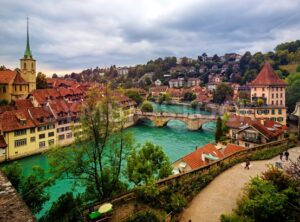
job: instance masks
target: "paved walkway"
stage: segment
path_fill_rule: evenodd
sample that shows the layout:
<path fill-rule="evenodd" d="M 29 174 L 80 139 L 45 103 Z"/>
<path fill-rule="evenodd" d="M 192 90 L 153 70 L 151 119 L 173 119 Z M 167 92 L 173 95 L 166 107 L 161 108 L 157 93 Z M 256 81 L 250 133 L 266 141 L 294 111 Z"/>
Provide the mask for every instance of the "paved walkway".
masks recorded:
<path fill-rule="evenodd" d="M 189 205 L 183 212 L 181 216 L 181 222 L 187 222 L 190 220 L 193 222 L 215 222 L 220 221 L 220 215 L 226 213 L 230 213 L 236 206 L 236 201 L 238 196 L 242 194 L 242 190 L 244 186 L 249 180 L 250 178 L 260 174 L 262 172 L 266 171 L 267 167 L 267 164 L 274 164 L 280 157 L 276 157 L 269 160 L 251 162 L 251 166 L 250 170 L 245 170 L 241 164 L 237 164 L 237 165 L 227 170 L 218 176 L 206 187 L 193 199 Z M 300 156 L 300 146 L 289 150 L 291 160 L 296 160 L 297 157 Z M 284 166 L 288 163 L 284 161 L 283 164 Z"/>

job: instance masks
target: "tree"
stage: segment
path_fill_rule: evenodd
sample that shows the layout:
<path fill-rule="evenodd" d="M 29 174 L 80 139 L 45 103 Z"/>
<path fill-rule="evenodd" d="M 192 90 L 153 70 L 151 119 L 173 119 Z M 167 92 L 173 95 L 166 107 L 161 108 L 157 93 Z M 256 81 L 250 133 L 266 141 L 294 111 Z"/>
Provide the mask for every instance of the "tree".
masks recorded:
<path fill-rule="evenodd" d="M 3 65 L 0 66 L 0 71 L 2 71 L 6 70 L 6 67 Z"/>
<path fill-rule="evenodd" d="M 161 104 L 164 102 L 168 102 L 171 101 L 171 98 L 169 94 L 167 93 L 163 93 L 165 94 L 162 94 L 159 96 L 158 103 Z"/>
<path fill-rule="evenodd" d="M 46 190 L 49 187 L 53 184 L 54 180 L 46 178 L 45 173 L 43 169 L 37 166 L 33 167 L 31 173 L 26 177 L 22 175 L 22 169 L 21 165 L 16 162 L 12 164 L 4 167 L 3 170 L 4 173 L 18 192 L 19 192 L 22 198 L 34 214 L 39 213 L 42 208 L 44 203 L 49 200 L 49 195 Z"/>
<path fill-rule="evenodd" d="M 125 92 L 125 95 L 136 102 L 138 106 L 139 105 L 144 101 L 142 100 L 144 100 L 142 96 L 136 91 L 132 90 L 129 90 Z"/>
<path fill-rule="evenodd" d="M 146 184 L 150 181 L 164 178 L 170 175 L 172 170 L 170 162 L 168 158 L 163 151 L 162 147 L 155 145 L 150 142 L 146 142 L 140 149 L 135 149 L 130 155 L 127 160 L 127 173 L 129 181 L 134 183 L 136 185 L 141 185 Z"/>
<path fill-rule="evenodd" d="M 36 79 L 36 85 L 37 89 L 43 89 L 47 88 L 47 86 L 46 75 L 40 72 L 38 72 Z"/>
<path fill-rule="evenodd" d="M 141 107 L 141 111 L 144 112 L 153 112 L 153 107 L 151 103 L 147 101 L 143 102 L 143 103 Z"/>
<path fill-rule="evenodd" d="M 78 196 L 74 198 L 73 194 L 69 192 L 66 193 L 62 195 L 61 195 L 57 201 L 53 203 L 50 209 L 39 221 L 42 222 L 49 222 L 47 221 L 56 222 L 79 222 L 84 221 L 82 216 L 81 213 L 81 209 L 82 201 L 80 197 L 81 196 Z"/>
<path fill-rule="evenodd" d="M 13 164 L 8 165 L 3 168 L 2 170 L 3 172 L 10 181 L 16 190 L 19 191 L 20 189 L 22 177 L 22 170 L 21 165 L 17 162 L 13 162 Z"/>
<path fill-rule="evenodd" d="M 183 100 L 186 101 L 194 101 L 192 100 L 196 99 L 196 95 L 194 93 L 190 92 L 186 92 L 184 95 L 184 96 Z"/>
<path fill-rule="evenodd" d="M 225 84 L 226 83 L 222 83 L 218 85 L 216 89 L 213 93 L 213 98 L 214 102 L 221 104 L 225 102 L 227 100 L 231 99 L 233 95 L 233 89 L 232 87 Z"/>
<path fill-rule="evenodd" d="M 34 214 L 40 212 L 42 209 L 44 203 L 50 199 L 50 197 L 49 193 L 45 192 L 46 191 L 44 190 L 53 184 L 53 180 L 49 179 L 46 178 L 45 171 L 41 168 L 37 166 L 34 166 L 31 174 L 24 178 L 22 183 L 21 190 L 22 197 L 23 199 L 29 207 Z"/>
<path fill-rule="evenodd" d="M 4 99 L 0 99 L 0 106 L 5 106 L 9 104 L 9 102 L 8 101 Z"/>
<path fill-rule="evenodd" d="M 58 76 L 55 72 L 52 76 L 52 78 L 58 78 Z"/>
<path fill-rule="evenodd" d="M 112 196 L 127 189 L 127 185 L 121 180 L 120 176 L 123 171 L 123 162 L 132 147 L 133 140 L 129 133 L 124 132 L 124 127 L 125 121 L 122 117 L 122 111 L 115 101 L 116 99 L 111 92 L 107 85 L 105 92 L 101 92 L 97 86 L 90 88 L 87 92 L 86 98 L 82 106 L 80 117 L 80 121 L 82 130 L 81 134 L 77 136 L 75 144 L 67 149 L 52 149 L 50 156 L 50 164 L 52 167 L 52 172 L 59 177 L 68 179 L 75 179 L 86 188 L 85 197 L 89 200 L 101 200 Z"/>
<path fill-rule="evenodd" d="M 300 73 L 295 73 L 297 74 L 292 74 L 288 76 L 287 80 L 288 84 L 286 91 L 286 102 L 288 109 L 289 112 L 292 112 L 294 109 L 297 102 L 300 101 L 300 89 L 299 91 L 300 85 Z"/>
<path fill-rule="evenodd" d="M 217 142 L 219 142 L 221 137 L 222 137 L 223 134 L 222 129 L 222 119 L 219 117 L 218 116 L 216 125 L 215 140 Z"/>

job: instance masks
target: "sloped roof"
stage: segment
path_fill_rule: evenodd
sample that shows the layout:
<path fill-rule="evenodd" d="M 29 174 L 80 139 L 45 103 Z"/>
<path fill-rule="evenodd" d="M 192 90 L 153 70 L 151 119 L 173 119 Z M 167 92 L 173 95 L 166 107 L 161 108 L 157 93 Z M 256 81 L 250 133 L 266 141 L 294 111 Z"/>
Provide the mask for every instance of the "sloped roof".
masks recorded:
<path fill-rule="evenodd" d="M 206 144 L 206 145 L 189 154 L 182 158 L 192 169 L 195 169 L 208 164 L 208 162 L 202 160 L 202 154 L 210 154 L 220 159 L 224 157 L 222 153 L 212 144 Z"/>
<path fill-rule="evenodd" d="M 29 84 L 20 76 L 22 75 L 18 72 L 17 71 L 14 79 L 13 84 L 24 85 L 25 84 Z"/>
<path fill-rule="evenodd" d="M 31 115 L 33 122 L 37 125 L 44 125 L 50 123 L 48 122 L 52 122 L 49 120 L 54 117 L 52 113 L 51 112 L 48 107 L 32 107 L 28 109 L 28 111 Z"/>
<path fill-rule="evenodd" d="M 271 63 L 266 62 L 261 70 L 257 76 L 250 84 L 251 85 L 276 85 L 283 86 L 287 85 L 275 72 L 270 64 Z"/>
<path fill-rule="evenodd" d="M 7 132 L 21 129 L 25 129 L 33 127 L 35 127 L 35 125 L 31 118 L 30 117 L 27 111 L 23 110 L 14 110 L 10 111 L 7 111 L 1 114 L 0 117 L 0 127 L 3 132 Z M 26 120 L 21 122 L 20 120 Z"/>
<path fill-rule="evenodd" d="M 16 71 L 8 70 L 3 70 L 5 71 L 0 71 L 0 84 L 7 84 L 11 83 L 14 79 L 16 75 Z"/>
<path fill-rule="evenodd" d="M 29 99 L 17 99 L 19 100 L 15 100 L 15 105 L 17 108 L 18 109 L 26 109 L 32 107 L 33 107 L 33 105 Z"/>
<path fill-rule="evenodd" d="M 225 156 L 227 156 L 231 155 L 231 154 L 245 149 L 245 147 L 239 146 L 235 144 L 228 144 L 224 150 L 224 152 L 223 152 Z"/>

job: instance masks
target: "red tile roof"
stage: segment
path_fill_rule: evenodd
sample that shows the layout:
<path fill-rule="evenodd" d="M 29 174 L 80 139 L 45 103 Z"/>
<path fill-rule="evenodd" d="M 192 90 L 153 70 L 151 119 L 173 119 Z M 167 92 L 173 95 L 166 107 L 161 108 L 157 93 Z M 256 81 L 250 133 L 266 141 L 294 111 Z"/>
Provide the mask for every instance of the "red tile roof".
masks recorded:
<path fill-rule="evenodd" d="M 250 125 L 252 122 L 251 118 L 249 117 L 234 115 L 232 115 L 226 123 L 226 126 L 230 128 L 239 128 L 247 124 Z"/>
<path fill-rule="evenodd" d="M 20 100 L 15 100 L 15 105 L 17 109 L 27 109 L 31 107 L 33 107 L 33 106 L 30 100 L 28 99 L 18 99 Z"/>
<path fill-rule="evenodd" d="M 52 110 L 55 117 L 56 118 L 60 117 L 59 116 L 59 114 L 62 114 L 64 118 L 70 111 L 69 105 L 62 99 L 56 99 L 58 100 L 53 100 L 49 102 L 49 105 L 51 109 Z"/>
<path fill-rule="evenodd" d="M 28 84 L 21 76 L 20 72 L 16 72 L 15 78 L 14 79 L 13 84 L 21 85 Z"/>
<path fill-rule="evenodd" d="M 16 71 L 8 70 L 3 70 L 5 71 L 0 71 L 0 84 L 7 84 L 12 83 L 12 82 L 14 79 L 16 75 Z"/>
<path fill-rule="evenodd" d="M 228 144 L 224 150 L 224 152 L 223 152 L 225 156 L 227 156 L 231 155 L 231 154 L 245 149 L 245 147 L 239 146 L 235 144 Z"/>
<path fill-rule="evenodd" d="M 35 127 L 35 125 L 31 118 L 30 117 L 28 112 L 24 110 L 14 110 L 12 111 L 7 111 L 1 114 L 0 117 L 0 129 L 4 132 L 8 132 L 21 129 L 25 129 Z"/>
<path fill-rule="evenodd" d="M 0 148 L 6 148 L 7 146 L 7 145 L 3 136 L 1 134 L 0 137 Z"/>
<path fill-rule="evenodd" d="M 202 154 L 210 154 L 220 159 L 224 157 L 221 151 L 216 148 L 213 144 L 206 144 L 206 145 L 189 154 L 182 158 L 192 169 L 199 168 L 199 167 L 207 165 L 209 162 L 202 159 Z"/>
<path fill-rule="evenodd" d="M 31 116 L 33 121 L 37 126 L 42 125 L 49 124 L 49 123 L 54 121 L 54 117 L 52 113 L 51 112 L 48 107 L 31 107 L 33 108 L 29 108 L 28 111 L 30 115 Z"/>
<path fill-rule="evenodd" d="M 257 85 L 270 85 L 283 86 L 287 85 L 275 72 L 270 64 L 271 63 L 266 62 L 261 70 L 257 76 L 257 77 L 249 84 L 254 86 Z"/>

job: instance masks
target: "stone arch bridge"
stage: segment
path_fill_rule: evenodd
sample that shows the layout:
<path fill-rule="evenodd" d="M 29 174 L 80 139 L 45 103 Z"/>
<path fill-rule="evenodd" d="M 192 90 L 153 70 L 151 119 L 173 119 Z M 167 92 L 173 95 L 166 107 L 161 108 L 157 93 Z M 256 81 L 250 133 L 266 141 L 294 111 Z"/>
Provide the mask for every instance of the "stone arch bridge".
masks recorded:
<path fill-rule="evenodd" d="M 169 121 L 172 120 L 179 120 L 183 122 L 187 125 L 188 130 L 195 131 L 201 129 L 203 124 L 208 122 L 212 122 L 216 121 L 217 117 L 218 116 L 212 115 L 192 114 L 179 114 L 163 112 L 143 112 L 139 110 L 137 110 L 134 115 L 134 121 L 135 123 L 142 119 L 148 119 L 153 122 L 156 127 L 162 127 L 166 126 Z"/>

